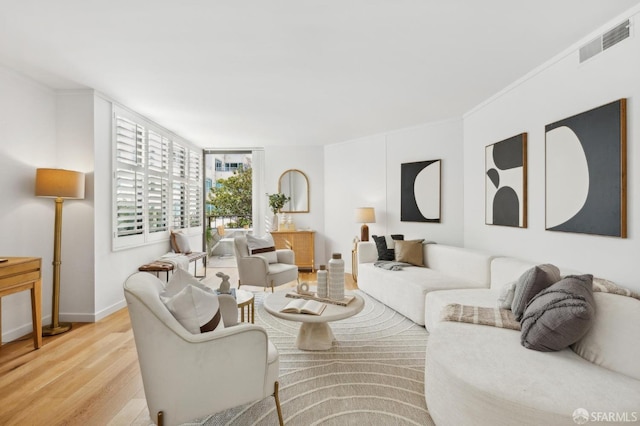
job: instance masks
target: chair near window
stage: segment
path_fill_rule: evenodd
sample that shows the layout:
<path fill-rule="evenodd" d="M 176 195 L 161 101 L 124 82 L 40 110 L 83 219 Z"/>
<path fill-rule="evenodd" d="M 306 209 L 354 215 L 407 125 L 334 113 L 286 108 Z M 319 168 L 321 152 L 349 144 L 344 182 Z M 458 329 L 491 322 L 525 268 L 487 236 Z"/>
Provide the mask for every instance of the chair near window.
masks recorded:
<path fill-rule="evenodd" d="M 217 244 L 223 246 L 224 251 L 220 257 L 229 257 L 233 256 L 233 250 L 234 238 L 230 237 L 225 237 L 226 232 L 224 225 L 216 226 L 217 233 L 220 238 Z"/>
<path fill-rule="evenodd" d="M 289 249 L 276 249 L 277 263 L 269 263 L 263 256 L 250 256 L 246 236 L 234 238 L 234 245 L 239 278 L 238 285 L 238 289 L 242 285 L 262 286 L 266 290 L 268 286 L 274 292 L 274 287 L 294 281 L 298 281 L 298 268 L 295 262 L 295 256 L 293 251 Z"/>
<path fill-rule="evenodd" d="M 266 331 L 260 326 L 246 323 L 238 324 L 238 312 L 235 300 L 229 295 L 219 295 L 220 311 L 225 325 L 225 329 L 199 334 L 191 334 L 175 318 L 159 298 L 164 288 L 163 282 L 152 274 L 142 272 L 131 275 L 123 285 L 136 345 L 146 400 L 150 414 L 159 425 L 177 425 L 218 412 L 262 399 L 274 395 L 279 424 L 284 425 L 278 394 L 279 358 L 277 349 L 268 339 Z"/>

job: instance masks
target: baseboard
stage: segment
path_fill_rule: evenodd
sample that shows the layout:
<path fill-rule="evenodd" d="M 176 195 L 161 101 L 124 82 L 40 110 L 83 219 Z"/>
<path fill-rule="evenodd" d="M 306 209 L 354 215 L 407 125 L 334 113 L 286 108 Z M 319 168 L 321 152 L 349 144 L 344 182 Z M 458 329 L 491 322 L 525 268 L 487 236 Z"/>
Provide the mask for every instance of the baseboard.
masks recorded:
<path fill-rule="evenodd" d="M 124 299 L 94 314 L 82 313 L 60 313 L 60 322 L 80 322 L 91 323 L 96 322 L 126 307 L 126 302 Z M 32 332 L 33 329 L 31 321 L 20 326 L 2 333 L 1 340 L 4 344 L 20 338 Z M 42 326 L 51 324 L 51 315 L 42 318 Z"/>
<path fill-rule="evenodd" d="M 127 306 L 126 301 L 124 298 L 122 300 L 100 311 L 95 314 L 95 321 L 98 321 L 124 308 Z"/>
<path fill-rule="evenodd" d="M 96 322 L 121 309 L 126 307 L 126 301 L 123 299 L 114 304 L 100 311 L 93 314 L 87 313 L 60 313 L 60 321 L 67 322 L 87 322 L 91 323 Z"/>
<path fill-rule="evenodd" d="M 22 338 L 29 334 L 33 332 L 33 326 L 31 322 L 25 324 L 13 329 L 3 333 L 1 339 L 2 343 L 8 343 L 15 340 Z M 51 317 L 49 316 L 41 320 L 43 324 L 51 324 Z M 28 339 L 32 339 L 29 336 Z"/>

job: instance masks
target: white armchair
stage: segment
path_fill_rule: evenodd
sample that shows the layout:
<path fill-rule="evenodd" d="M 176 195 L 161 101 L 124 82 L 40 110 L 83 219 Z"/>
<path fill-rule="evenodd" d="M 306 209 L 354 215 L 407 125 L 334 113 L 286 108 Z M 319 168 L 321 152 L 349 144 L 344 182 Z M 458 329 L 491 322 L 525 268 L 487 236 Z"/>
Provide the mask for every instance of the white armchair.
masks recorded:
<path fill-rule="evenodd" d="M 234 238 L 234 245 L 239 276 L 238 289 L 242 285 L 264 286 L 265 288 L 270 287 L 274 292 L 274 286 L 278 286 L 289 282 L 298 280 L 298 268 L 295 264 L 295 256 L 293 251 L 289 249 L 276 249 L 277 263 L 269 263 L 264 257 L 258 256 L 250 256 L 246 237 L 243 236 Z"/>
<path fill-rule="evenodd" d="M 124 284 L 124 288 L 137 350 L 147 404 L 152 418 L 157 415 L 157 424 L 175 425 L 274 395 L 280 426 L 283 422 L 278 393 L 279 355 L 262 327 L 251 324 L 237 324 L 238 312 L 234 297 L 221 294 L 219 298 L 221 312 L 225 326 L 222 330 L 199 334 L 191 334 L 176 320 L 160 299 L 159 295 L 164 289 L 164 283 L 152 274 L 140 272 L 130 276 Z"/>

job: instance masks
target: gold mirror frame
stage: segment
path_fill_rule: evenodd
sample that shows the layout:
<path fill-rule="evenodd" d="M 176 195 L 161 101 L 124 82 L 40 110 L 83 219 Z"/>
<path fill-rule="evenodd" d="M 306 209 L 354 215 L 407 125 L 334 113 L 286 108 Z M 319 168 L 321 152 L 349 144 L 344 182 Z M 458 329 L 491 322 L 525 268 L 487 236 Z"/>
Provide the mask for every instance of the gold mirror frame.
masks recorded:
<path fill-rule="evenodd" d="M 310 196 L 309 189 L 309 182 L 305 173 L 297 169 L 289 169 L 282 173 L 279 179 L 278 186 L 278 191 L 291 198 L 291 200 L 286 203 L 280 211 L 283 213 L 309 213 L 309 200 Z"/>

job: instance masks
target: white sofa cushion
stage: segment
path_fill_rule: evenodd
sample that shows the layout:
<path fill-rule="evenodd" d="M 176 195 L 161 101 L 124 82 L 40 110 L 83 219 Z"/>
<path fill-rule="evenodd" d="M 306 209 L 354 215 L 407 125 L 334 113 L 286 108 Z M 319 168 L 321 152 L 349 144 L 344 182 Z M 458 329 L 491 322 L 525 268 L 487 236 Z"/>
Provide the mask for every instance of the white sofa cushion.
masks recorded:
<path fill-rule="evenodd" d="M 573 345 L 572 349 L 583 358 L 595 364 L 640 380 L 640 319 L 640 300 L 625 296 L 595 292 L 594 297 L 596 304 L 595 323 L 584 337 Z"/>
<path fill-rule="evenodd" d="M 400 271 L 390 271 L 375 267 L 372 263 L 359 264 L 358 277 L 358 287 L 376 299 L 407 317 L 419 325 L 425 325 L 425 294 L 431 291 L 458 288 L 477 288 L 484 287 L 482 283 L 474 282 L 452 277 L 428 268 L 411 266 L 404 268 Z"/>
<path fill-rule="evenodd" d="M 464 248 L 437 244 L 424 244 L 425 266 L 436 271 L 454 278 L 458 278 L 464 281 L 478 283 L 477 287 L 488 287 L 491 280 L 490 270 L 490 266 L 493 256 L 483 253 Z"/>
<path fill-rule="evenodd" d="M 585 360 L 568 348 L 557 352 L 540 352 L 527 349 L 520 345 L 520 332 L 495 327 L 451 322 L 443 322 L 431 332 L 427 345 L 425 367 L 425 395 L 429 411 L 437 426 L 471 424 L 475 426 L 572 425 L 574 409 L 583 408 L 591 412 L 637 413 L 640 399 L 640 381 L 606 369 Z"/>

